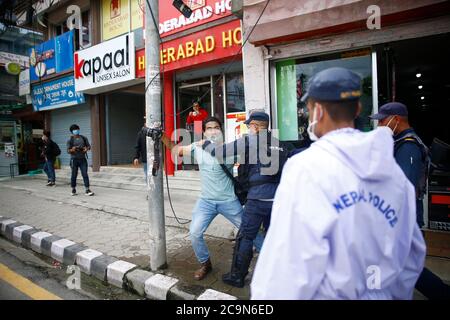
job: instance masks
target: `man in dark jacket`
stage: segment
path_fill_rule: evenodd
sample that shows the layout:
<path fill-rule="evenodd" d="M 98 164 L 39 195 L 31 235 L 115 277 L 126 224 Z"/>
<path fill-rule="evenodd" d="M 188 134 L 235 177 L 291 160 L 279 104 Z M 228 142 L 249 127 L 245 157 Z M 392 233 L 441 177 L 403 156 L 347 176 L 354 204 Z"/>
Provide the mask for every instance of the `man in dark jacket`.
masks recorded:
<path fill-rule="evenodd" d="M 56 180 L 55 174 L 54 163 L 56 159 L 60 152 L 59 148 L 54 141 L 50 140 L 50 131 L 44 131 L 42 138 L 43 143 L 42 154 L 45 159 L 43 170 L 47 174 L 48 180 L 47 186 L 55 186 L 55 178 Z"/>
<path fill-rule="evenodd" d="M 87 153 L 91 148 L 88 139 L 84 136 L 80 134 L 80 127 L 76 124 L 72 124 L 69 130 L 73 134 L 67 142 L 67 151 L 71 156 L 71 167 L 72 171 L 71 176 L 71 183 L 72 191 L 71 195 L 74 196 L 77 194 L 76 189 L 76 183 L 78 172 L 78 167 L 80 170 L 82 175 L 85 188 L 86 189 L 85 194 L 87 196 L 93 196 L 94 194 L 90 189 L 90 184 L 88 174 L 88 168 Z"/>
<path fill-rule="evenodd" d="M 252 113 L 246 121 L 250 134 L 231 143 L 213 148 L 206 141 L 203 148 L 222 161 L 227 158 L 234 157 L 239 157 L 239 163 L 248 165 L 248 192 L 241 223 L 235 244 L 231 271 L 222 277 L 223 282 L 236 287 L 243 287 L 253 255 L 253 243 L 262 225 L 266 231 L 269 227 L 274 196 L 280 180 L 282 168 L 289 152 L 268 130 L 269 124 L 269 115 L 264 112 L 257 111 Z"/>
<path fill-rule="evenodd" d="M 145 134 L 140 129 L 137 135 L 135 149 L 135 154 L 133 160 L 133 162 L 134 166 L 138 166 L 140 161 L 143 165 L 143 168 L 145 176 L 146 184 L 148 184 L 147 173 L 147 155 L 146 138 Z M 145 121 L 145 116 L 144 119 L 144 127 L 146 126 Z"/>
<path fill-rule="evenodd" d="M 424 226 L 423 209 L 423 197 L 426 191 L 426 186 L 429 162 L 428 149 L 410 125 L 408 119 L 408 112 L 407 108 L 404 104 L 397 102 L 391 102 L 380 107 L 379 112 L 371 117 L 371 118 L 379 121 L 379 125 L 388 127 L 391 129 L 394 139 L 394 156 L 398 164 L 408 179 L 416 189 L 416 208 L 417 222 L 420 228 Z M 450 286 L 446 285 L 441 279 L 427 268 L 424 268 L 416 284 L 415 288 L 429 299 L 450 299 Z"/>

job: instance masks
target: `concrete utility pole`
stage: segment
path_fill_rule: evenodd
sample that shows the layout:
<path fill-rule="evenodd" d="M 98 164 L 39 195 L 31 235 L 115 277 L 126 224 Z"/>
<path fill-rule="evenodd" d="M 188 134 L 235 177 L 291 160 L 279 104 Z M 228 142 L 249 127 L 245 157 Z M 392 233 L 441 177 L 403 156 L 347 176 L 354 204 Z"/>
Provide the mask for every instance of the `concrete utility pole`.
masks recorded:
<path fill-rule="evenodd" d="M 147 137 L 148 197 L 150 232 L 150 266 L 152 270 L 162 269 L 166 267 L 166 246 L 165 225 L 162 163 L 160 141 L 157 142 L 159 145 L 157 149 L 159 154 L 155 154 L 154 142 L 151 138 Z M 145 84 L 147 89 L 145 94 L 146 124 L 148 128 L 161 128 L 161 84 L 159 72 L 160 68 L 159 55 L 159 30 L 156 28 L 154 19 L 158 25 L 159 15 L 158 0 L 146 0 L 145 19 L 145 47 L 146 73 Z M 155 160 L 159 161 L 159 166 L 153 173 L 157 176 L 152 175 Z"/>

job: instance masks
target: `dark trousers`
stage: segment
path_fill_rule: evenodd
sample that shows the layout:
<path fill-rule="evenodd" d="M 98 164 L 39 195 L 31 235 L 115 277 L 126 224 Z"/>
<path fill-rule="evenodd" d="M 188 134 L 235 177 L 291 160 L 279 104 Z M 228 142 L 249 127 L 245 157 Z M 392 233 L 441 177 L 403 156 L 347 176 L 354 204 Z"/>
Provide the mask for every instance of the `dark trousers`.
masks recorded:
<path fill-rule="evenodd" d="M 71 177 L 71 187 L 74 188 L 76 187 L 76 183 L 78 172 L 78 168 L 80 169 L 83 179 L 85 188 L 88 189 L 90 185 L 89 184 L 89 179 L 87 171 L 88 171 L 88 163 L 86 158 L 82 159 L 71 159 L 71 170 L 72 168 Z"/>
<path fill-rule="evenodd" d="M 266 231 L 268 230 L 270 223 L 270 219 L 273 202 L 271 201 L 248 200 L 245 205 L 242 220 L 234 250 L 234 258 L 231 273 L 238 273 L 240 277 L 245 277 L 253 257 L 253 244 L 262 224 Z"/>
<path fill-rule="evenodd" d="M 446 285 L 440 278 L 428 269 L 424 268 L 417 281 L 415 288 L 426 297 L 430 300 L 450 300 L 450 286 Z"/>
<path fill-rule="evenodd" d="M 48 182 L 55 182 L 55 176 L 54 161 L 52 160 L 46 160 L 44 164 L 43 169 L 46 174 L 48 178 Z"/>

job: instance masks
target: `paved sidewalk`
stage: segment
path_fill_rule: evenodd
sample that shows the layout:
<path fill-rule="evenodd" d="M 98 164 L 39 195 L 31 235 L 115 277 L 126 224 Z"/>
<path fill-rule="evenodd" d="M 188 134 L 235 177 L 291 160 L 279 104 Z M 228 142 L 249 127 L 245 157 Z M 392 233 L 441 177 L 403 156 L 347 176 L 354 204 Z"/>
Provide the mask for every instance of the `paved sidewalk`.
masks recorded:
<path fill-rule="evenodd" d="M 0 182 L 1 215 L 13 218 L 21 222 L 69 239 L 123 260 L 136 264 L 143 268 L 149 268 L 149 234 L 148 215 L 145 210 L 147 203 L 144 192 L 96 187 L 93 191 L 97 194 L 91 198 L 81 194 L 74 197 L 70 195 L 70 188 L 66 185 L 58 185 L 54 187 L 46 187 L 44 180 L 19 178 Z M 189 284 L 200 285 L 233 295 L 241 299 L 249 299 L 249 286 L 242 289 L 233 288 L 222 283 L 221 275 L 228 271 L 231 263 L 233 227 L 225 219 L 216 221 L 213 227 L 222 233 L 222 237 L 205 236 L 211 255 L 214 271 L 203 281 L 194 281 L 192 275 L 198 265 L 190 243 L 187 224 L 180 226 L 173 219 L 166 203 L 166 223 L 167 259 L 169 268 L 162 272 L 167 275 L 173 276 Z M 188 221 L 196 198 L 190 198 L 189 195 L 172 193 L 172 199 L 176 212 L 182 221 Z"/>

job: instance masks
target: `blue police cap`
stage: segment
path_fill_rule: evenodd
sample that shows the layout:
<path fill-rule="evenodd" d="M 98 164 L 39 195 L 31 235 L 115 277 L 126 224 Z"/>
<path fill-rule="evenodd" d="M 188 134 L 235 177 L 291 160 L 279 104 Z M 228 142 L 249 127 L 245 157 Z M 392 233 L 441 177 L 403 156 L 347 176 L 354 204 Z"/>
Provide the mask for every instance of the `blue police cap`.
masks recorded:
<path fill-rule="evenodd" d="M 256 112 L 251 113 L 248 119 L 243 123 L 248 124 L 253 120 L 262 121 L 270 122 L 269 121 L 269 116 L 267 113 L 259 111 L 254 111 Z"/>
<path fill-rule="evenodd" d="M 372 119 L 376 120 L 380 120 L 384 119 L 389 116 L 394 115 L 404 116 L 408 116 L 408 114 L 407 107 L 403 104 L 399 102 L 391 102 L 383 105 L 379 108 L 379 112 L 378 113 L 371 116 L 369 117 Z"/>
<path fill-rule="evenodd" d="M 318 73 L 311 78 L 307 92 L 300 101 L 304 102 L 309 98 L 313 98 L 320 101 L 343 101 L 356 100 L 360 98 L 362 94 L 361 87 L 361 79 L 359 75 L 347 69 L 339 67 L 335 67 L 326 69 Z"/>

